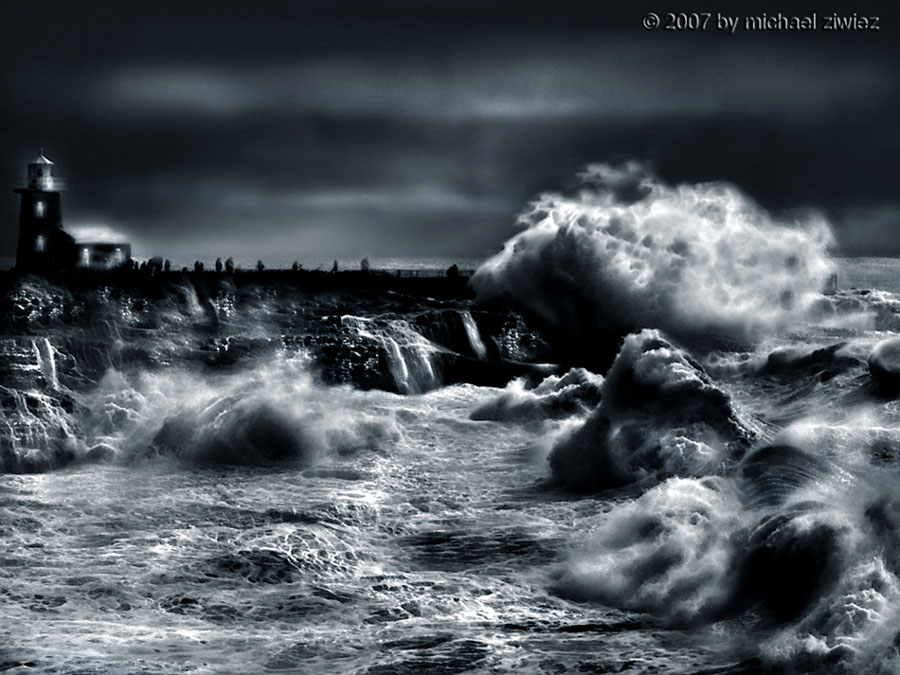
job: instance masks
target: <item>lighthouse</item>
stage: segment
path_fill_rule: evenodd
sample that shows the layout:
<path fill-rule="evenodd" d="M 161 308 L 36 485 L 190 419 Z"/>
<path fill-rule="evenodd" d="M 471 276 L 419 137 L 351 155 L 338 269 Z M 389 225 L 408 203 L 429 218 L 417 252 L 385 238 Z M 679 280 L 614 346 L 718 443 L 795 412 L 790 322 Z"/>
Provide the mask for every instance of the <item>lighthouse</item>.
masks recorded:
<path fill-rule="evenodd" d="M 76 264 L 77 254 L 74 238 L 63 230 L 60 194 L 63 185 L 53 174 L 53 162 L 45 156 L 42 149 L 40 155 L 28 164 L 26 187 L 15 188 L 14 192 L 21 195 L 18 242 L 16 260 L 16 268 L 23 271 L 48 271 L 71 268 Z"/>

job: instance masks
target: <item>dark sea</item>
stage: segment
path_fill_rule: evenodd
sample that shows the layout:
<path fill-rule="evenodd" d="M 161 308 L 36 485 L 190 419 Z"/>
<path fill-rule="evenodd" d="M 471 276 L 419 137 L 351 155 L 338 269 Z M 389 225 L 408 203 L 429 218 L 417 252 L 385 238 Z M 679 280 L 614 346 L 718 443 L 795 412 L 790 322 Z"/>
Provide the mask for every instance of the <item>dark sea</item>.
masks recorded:
<path fill-rule="evenodd" d="M 305 292 L 292 282 L 273 284 L 180 276 L 140 289 L 109 283 L 76 289 L 34 277 L 7 283 L 0 394 L 0 671 L 12 673 L 612 673 L 899 672 L 900 663 L 900 403 L 872 381 L 866 361 L 877 344 L 900 334 L 900 260 L 829 258 L 811 229 L 780 233 L 731 193 L 700 185 L 691 192 L 656 187 L 646 206 L 605 201 L 595 193 L 538 204 L 525 230 L 473 280 L 479 299 L 385 292 Z M 838 274 L 835 294 L 820 294 L 831 272 Z M 728 242 L 727 227 L 736 228 L 740 246 Z"/>

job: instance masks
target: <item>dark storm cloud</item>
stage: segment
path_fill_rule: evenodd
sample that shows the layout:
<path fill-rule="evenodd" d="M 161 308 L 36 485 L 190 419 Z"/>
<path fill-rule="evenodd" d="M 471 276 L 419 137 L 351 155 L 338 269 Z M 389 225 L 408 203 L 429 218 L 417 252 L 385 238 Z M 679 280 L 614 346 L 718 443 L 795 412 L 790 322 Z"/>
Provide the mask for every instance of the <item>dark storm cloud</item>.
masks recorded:
<path fill-rule="evenodd" d="M 2 38 L 2 164 L 7 185 L 21 179 L 22 163 L 42 144 L 70 178 L 65 204 L 67 222 L 116 228 L 134 239 L 143 255 L 162 249 L 204 253 L 212 240 L 259 257 L 289 248 L 324 256 L 481 254 L 490 252 L 512 233 L 515 213 L 536 191 L 560 187 L 587 161 L 647 158 L 668 181 L 730 179 L 774 210 L 807 205 L 825 210 L 839 228 L 838 239 L 855 253 L 900 246 L 891 229 L 900 143 L 895 123 L 898 113 L 896 31 L 867 35 L 683 35 L 645 32 L 638 23 L 649 7 L 605 8 L 599 3 L 464 2 L 460 3 L 383 2 L 36 3 L 7 6 Z M 0 255 L 14 246 L 15 226 L 4 229 Z M 4 212 L 13 225 L 16 206 L 11 198 Z M 716 9 L 748 15 L 746 6 Z"/>
<path fill-rule="evenodd" d="M 470 50 L 451 63 L 408 62 L 394 57 L 363 61 L 328 59 L 299 64 L 244 68 L 164 66 L 121 68 L 101 78 L 93 93 L 97 113 L 141 115 L 192 113 L 225 117 L 270 111 L 292 114 L 313 112 L 335 115 L 379 115 L 430 120 L 524 119 L 584 115 L 605 116 L 732 112 L 805 114 L 835 105 L 835 91 L 841 91 L 844 98 L 879 97 L 890 71 L 864 64 L 840 63 L 822 78 L 818 60 L 787 55 L 770 60 L 771 69 L 762 73 L 748 68 L 746 50 L 723 47 L 716 61 L 660 44 L 620 63 L 632 44 L 617 40 L 574 48 L 565 45 L 554 50 L 519 54 L 499 54 L 491 50 Z M 678 79 L 659 65 L 678 59 L 684 72 Z"/>

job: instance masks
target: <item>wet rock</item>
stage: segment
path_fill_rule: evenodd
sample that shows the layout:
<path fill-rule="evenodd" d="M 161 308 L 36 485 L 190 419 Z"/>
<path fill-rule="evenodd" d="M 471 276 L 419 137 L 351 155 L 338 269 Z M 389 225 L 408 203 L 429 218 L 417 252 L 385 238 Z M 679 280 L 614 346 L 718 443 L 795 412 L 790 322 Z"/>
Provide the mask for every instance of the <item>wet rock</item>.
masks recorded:
<path fill-rule="evenodd" d="M 895 394 L 900 393 L 900 338 L 892 338 L 878 343 L 868 357 L 868 364 L 871 377 L 881 391 L 887 394 Z"/>

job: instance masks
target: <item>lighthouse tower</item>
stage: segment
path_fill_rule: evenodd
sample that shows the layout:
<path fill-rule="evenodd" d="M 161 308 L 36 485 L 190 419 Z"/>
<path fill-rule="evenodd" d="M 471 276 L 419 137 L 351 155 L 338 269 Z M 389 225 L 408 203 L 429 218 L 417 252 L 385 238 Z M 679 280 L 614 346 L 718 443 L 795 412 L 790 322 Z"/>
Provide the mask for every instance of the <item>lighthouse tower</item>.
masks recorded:
<path fill-rule="evenodd" d="M 60 194 L 63 185 L 53 174 L 53 163 L 43 153 L 43 148 L 40 155 L 28 164 L 26 185 L 13 191 L 21 196 L 18 245 L 17 249 L 16 268 L 25 271 L 49 271 L 74 267 L 77 256 L 74 239 L 62 229 Z"/>

